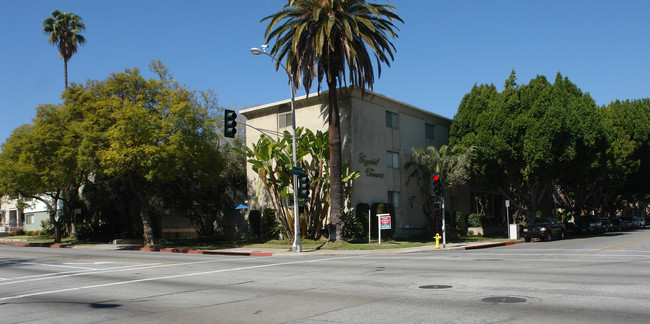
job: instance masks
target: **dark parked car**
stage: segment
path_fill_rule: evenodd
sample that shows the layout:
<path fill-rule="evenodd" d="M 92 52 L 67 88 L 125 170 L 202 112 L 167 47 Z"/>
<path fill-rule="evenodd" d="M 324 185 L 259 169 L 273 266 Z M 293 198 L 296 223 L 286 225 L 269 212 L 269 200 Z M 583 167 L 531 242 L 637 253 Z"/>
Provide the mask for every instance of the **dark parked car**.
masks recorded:
<path fill-rule="evenodd" d="M 622 231 L 627 229 L 626 222 L 621 220 L 620 218 L 615 218 L 612 220 L 613 228 L 616 231 Z"/>
<path fill-rule="evenodd" d="M 635 227 L 634 221 L 632 216 L 623 216 L 621 217 L 620 218 L 621 222 L 624 224 L 626 229 L 634 229 Z"/>
<path fill-rule="evenodd" d="M 617 225 L 615 225 L 613 220 L 608 218 L 604 218 L 606 219 L 602 219 L 601 224 L 602 222 L 602 229 L 604 232 L 608 232 L 617 231 Z"/>
<path fill-rule="evenodd" d="M 579 224 L 577 224 L 576 230 L 578 233 L 589 234 L 602 233 L 605 231 L 602 227 L 602 223 L 600 220 L 593 218 L 585 218 L 581 220 Z"/>
<path fill-rule="evenodd" d="M 565 235 L 565 230 L 564 226 L 561 222 L 557 222 L 555 218 L 538 218 L 533 221 L 533 223 L 524 228 L 524 238 L 526 242 L 530 242 L 532 238 L 537 238 L 548 241 L 551 241 L 553 237 L 557 237 L 563 239 Z"/>
<path fill-rule="evenodd" d="M 633 217 L 633 222 L 634 220 L 635 227 L 640 228 L 645 228 L 646 226 L 645 218 L 639 217 Z"/>

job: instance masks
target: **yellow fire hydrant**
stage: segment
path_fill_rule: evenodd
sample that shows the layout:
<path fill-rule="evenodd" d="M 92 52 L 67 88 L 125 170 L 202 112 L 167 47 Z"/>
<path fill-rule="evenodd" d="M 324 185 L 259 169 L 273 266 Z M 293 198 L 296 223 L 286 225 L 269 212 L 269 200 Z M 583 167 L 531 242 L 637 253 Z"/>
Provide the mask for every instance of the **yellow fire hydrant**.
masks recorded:
<path fill-rule="evenodd" d="M 436 241 L 435 249 L 436 247 L 436 249 L 440 248 L 439 243 L 439 242 L 442 237 L 438 234 L 440 233 L 436 233 L 436 235 L 434 237 Z"/>

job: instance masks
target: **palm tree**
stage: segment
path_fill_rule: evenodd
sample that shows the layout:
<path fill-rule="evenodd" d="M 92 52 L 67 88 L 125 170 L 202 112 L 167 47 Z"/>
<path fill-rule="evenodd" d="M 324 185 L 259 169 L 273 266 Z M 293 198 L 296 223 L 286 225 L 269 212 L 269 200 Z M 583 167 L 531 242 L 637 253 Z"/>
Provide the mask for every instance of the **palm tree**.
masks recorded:
<path fill-rule="evenodd" d="M 54 45 L 56 45 L 59 51 L 60 57 L 64 59 L 65 79 L 65 87 L 67 90 L 68 84 L 68 72 L 67 65 L 68 61 L 77 51 L 77 44 L 85 44 L 85 37 L 78 33 L 85 29 L 85 25 L 82 21 L 82 18 L 73 13 L 67 13 L 56 10 L 52 12 L 52 16 L 45 19 L 43 23 L 43 32 L 49 35 L 48 41 Z"/>
<path fill-rule="evenodd" d="M 381 76 L 381 62 L 390 66 L 395 48 L 388 38 L 396 38 L 394 19 L 403 23 L 401 18 L 394 12 L 395 8 L 388 5 L 374 4 L 361 0 L 289 0 L 287 5 L 280 11 L 261 20 L 269 20 L 265 35 L 268 42 L 276 38 L 270 54 L 278 56 L 277 69 L 280 61 L 284 60 L 295 85 L 302 85 L 308 94 L 313 80 L 317 78 L 319 92 L 324 79 L 327 84 L 329 108 L 328 126 L 330 153 L 330 196 L 331 200 L 330 219 L 330 240 L 343 240 L 343 200 L 340 123 L 339 109 L 337 97 L 337 85 L 345 84 L 345 76 L 349 74 L 349 82 L 363 90 L 367 88 L 372 89 L 374 81 L 374 70 L 370 53 L 374 54 L 379 74 Z"/>
<path fill-rule="evenodd" d="M 469 181 L 471 170 L 471 165 L 470 161 L 475 151 L 473 147 L 467 148 L 461 145 L 450 146 L 442 145 L 439 150 L 435 146 L 430 146 L 425 149 L 417 149 L 413 148 L 411 158 L 406 164 L 406 168 L 411 170 L 407 180 L 407 185 L 413 179 L 420 190 L 423 200 L 422 210 L 430 224 L 431 228 L 435 231 L 438 228 L 437 219 L 433 217 L 434 205 L 433 199 L 426 199 L 431 195 L 430 178 L 432 173 L 441 173 L 443 181 L 444 188 L 443 192 L 449 192 L 451 189 L 464 184 Z"/>

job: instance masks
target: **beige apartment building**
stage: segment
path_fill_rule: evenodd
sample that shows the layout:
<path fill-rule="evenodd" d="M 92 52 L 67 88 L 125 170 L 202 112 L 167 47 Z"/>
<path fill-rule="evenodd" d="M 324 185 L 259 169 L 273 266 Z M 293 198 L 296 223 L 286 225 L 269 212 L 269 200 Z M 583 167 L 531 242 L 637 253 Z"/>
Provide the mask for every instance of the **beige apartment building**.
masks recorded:
<path fill-rule="evenodd" d="M 391 203 L 395 206 L 394 224 L 396 237 L 415 236 L 427 231 L 428 222 L 422 211 L 422 202 L 431 196 L 423 197 L 415 181 L 406 182 L 412 170 L 406 168 L 405 164 L 409 161 L 413 148 L 439 147 L 448 143 L 451 120 L 436 114 L 370 91 L 363 93 L 357 88 L 348 87 L 339 90 L 338 96 L 341 115 L 342 164 L 350 163 L 352 171 L 359 171 L 361 175 L 354 181 L 351 197 L 347 205 L 353 207 L 360 203 Z M 279 133 L 286 130 L 291 131 L 292 125 L 290 99 L 253 107 L 239 112 L 248 119 L 246 123 L 253 127 Z M 296 126 L 314 130 L 327 131 L 327 92 L 296 98 Z M 249 181 L 249 207 L 254 210 L 270 206 L 270 201 L 261 191 L 256 189 L 259 179 L 248 164 L 247 173 Z M 469 213 L 469 192 L 464 192 L 461 199 L 448 194 L 446 210 L 452 215 L 459 210 L 465 215 Z M 246 143 L 248 147 L 257 142 L 261 135 L 259 131 L 247 127 L 246 132 Z"/>

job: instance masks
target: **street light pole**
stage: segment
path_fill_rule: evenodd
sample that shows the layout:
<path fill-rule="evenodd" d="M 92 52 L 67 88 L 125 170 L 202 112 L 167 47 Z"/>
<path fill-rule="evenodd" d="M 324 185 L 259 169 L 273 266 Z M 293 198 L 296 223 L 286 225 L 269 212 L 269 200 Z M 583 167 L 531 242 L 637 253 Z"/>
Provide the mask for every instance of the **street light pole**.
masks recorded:
<path fill-rule="evenodd" d="M 291 91 L 291 102 L 292 124 L 292 128 L 293 134 L 292 138 L 293 150 L 292 149 L 293 157 L 293 167 L 297 168 L 297 155 L 296 132 L 295 103 L 295 88 L 293 80 L 287 68 L 279 61 L 274 57 L 263 50 L 256 48 L 251 48 L 250 51 L 253 55 L 266 55 L 270 57 L 284 69 L 289 79 Z M 297 182 L 298 180 L 298 175 L 292 172 L 294 188 L 293 193 L 294 199 L 293 203 L 294 215 L 294 242 L 292 246 L 292 252 L 302 252 L 302 245 L 300 241 L 299 228 L 299 217 L 298 194 Z"/>

